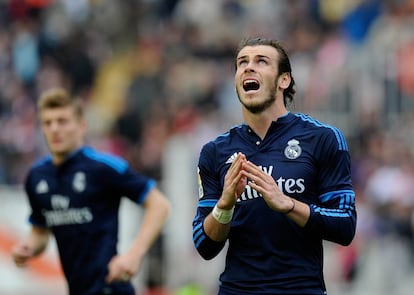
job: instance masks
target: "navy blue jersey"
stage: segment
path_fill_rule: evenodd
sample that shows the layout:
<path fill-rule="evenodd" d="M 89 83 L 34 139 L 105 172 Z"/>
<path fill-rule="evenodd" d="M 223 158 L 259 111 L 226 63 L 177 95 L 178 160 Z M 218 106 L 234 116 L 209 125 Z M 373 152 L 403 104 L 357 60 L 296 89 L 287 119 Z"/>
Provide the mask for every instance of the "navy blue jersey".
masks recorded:
<path fill-rule="evenodd" d="M 326 294 L 323 273 L 323 256 L 322 241 L 327 240 L 346 245 L 351 242 L 355 233 L 356 222 L 355 199 L 350 173 L 350 157 L 344 136 L 338 129 L 321 123 L 306 115 L 289 113 L 273 122 L 263 140 L 258 136 L 245 124 L 233 127 L 230 131 L 205 144 L 201 150 L 198 167 L 199 175 L 199 200 L 196 215 L 193 222 L 193 240 L 196 248 L 202 257 L 210 259 L 216 256 L 226 244 L 209 239 L 203 228 L 203 221 L 216 204 L 221 194 L 227 170 L 238 152 L 244 153 L 247 159 L 272 176 L 279 187 L 286 195 L 308 204 L 311 212 L 309 220 L 303 229 L 283 214 L 271 210 L 260 195 L 248 185 L 236 204 L 228 238 L 229 244 L 224 272 L 221 274 L 219 294 L 227 295 L 260 294 Z"/>
<path fill-rule="evenodd" d="M 107 265 L 112 257 L 117 254 L 118 228 L 118 213 L 121 197 L 127 197 L 134 202 L 141 204 L 145 199 L 149 191 L 155 185 L 155 181 L 133 171 L 129 167 L 126 161 L 120 158 L 98 152 L 89 147 L 83 147 L 71 155 L 65 162 L 58 166 L 53 164 L 51 157 L 45 158 L 35 164 L 30 170 L 25 183 L 25 187 L 31 206 L 30 222 L 34 225 L 49 228 L 54 234 L 57 244 L 63 270 L 68 283 L 70 294 L 76 295 L 109 294 L 135 294 L 131 284 L 121 282 L 108 285 L 103 281 L 108 272 Z"/>

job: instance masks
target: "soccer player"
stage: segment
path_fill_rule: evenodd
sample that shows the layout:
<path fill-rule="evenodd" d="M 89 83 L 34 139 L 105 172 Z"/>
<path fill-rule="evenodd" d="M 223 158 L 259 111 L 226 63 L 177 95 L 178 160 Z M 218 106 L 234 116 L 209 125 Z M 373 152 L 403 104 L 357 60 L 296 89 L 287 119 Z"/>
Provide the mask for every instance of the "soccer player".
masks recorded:
<path fill-rule="evenodd" d="M 350 244 L 354 237 L 356 226 L 355 196 L 350 175 L 350 155 L 343 134 L 336 128 L 322 123 L 306 115 L 289 111 L 295 92 L 290 62 L 285 49 L 276 40 L 256 38 L 241 41 L 235 60 L 235 86 L 241 105 L 244 123 L 233 128 L 204 145 L 200 153 L 198 167 L 199 199 L 193 224 L 193 241 L 200 255 L 205 259 L 212 259 L 220 252 L 228 241 L 225 269 L 220 276 L 219 295 L 297 294 L 326 294 L 323 272 L 323 239 L 345 245 Z"/>
<path fill-rule="evenodd" d="M 155 181 L 132 170 L 124 159 L 97 151 L 83 142 L 86 128 L 81 102 L 73 98 L 64 89 L 52 89 L 45 92 L 38 101 L 38 108 L 41 127 L 51 154 L 32 165 L 25 182 L 25 188 L 31 208 L 30 220 L 31 230 L 27 237 L 13 249 L 12 256 L 17 266 L 25 266 L 29 259 L 42 253 L 47 246 L 50 234 L 54 234 L 57 244 L 61 263 L 70 295 L 120 294 L 131 295 L 136 294 L 130 280 L 139 270 L 142 259 L 162 230 L 170 210 L 170 203 L 156 186 Z M 143 219 L 140 229 L 126 252 L 121 254 L 117 254 L 118 228 L 118 216 L 121 197 L 126 197 L 143 207 Z"/>

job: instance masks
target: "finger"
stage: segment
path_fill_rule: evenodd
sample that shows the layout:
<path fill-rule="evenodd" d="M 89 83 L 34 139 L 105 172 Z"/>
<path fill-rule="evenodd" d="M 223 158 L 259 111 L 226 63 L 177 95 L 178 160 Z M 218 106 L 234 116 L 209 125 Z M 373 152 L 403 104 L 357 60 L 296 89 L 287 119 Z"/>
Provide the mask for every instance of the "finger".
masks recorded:
<path fill-rule="evenodd" d="M 28 247 L 24 245 L 22 246 L 17 246 L 13 249 L 13 253 L 16 255 L 21 256 L 29 256 L 30 254 L 30 252 L 29 247 Z"/>
<path fill-rule="evenodd" d="M 251 179 L 248 183 L 249 186 L 253 189 L 260 193 L 262 193 L 262 187 L 257 184 L 256 183 L 256 182 L 252 180 Z"/>
<path fill-rule="evenodd" d="M 225 182 L 232 187 L 235 187 L 240 179 L 240 172 L 242 169 L 242 165 L 244 162 L 243 157 L 244 159 L 244 155 L 241 155 L 236 158 L 236 159 L 231 165 L 231 166 L 227 172 L 225 178 Z"/>
<path fill-rule="evenodd" d="M 126 282 L 130 281 L 132 277 L 132 273 L 131 273 L 127 271 L 123 273 L 120 278 L 120 281 Z"/>
<path fill-rule="evenodd" d="M 25 259 L 24 259 L 20 257 L 13 257 L 13 260 L 16 265 L 16 266 L 20 267 L 24 265 Z"/>
<path fill-rule="evenodd" d="M 21 267 L 22 268 L 27 267 L 28 264 L 26 260 L 24 261 L 15 262 L 15 264 L 17 267 Z"/>
<path fill-rule="evenodd" d="M 125 273 L 121 275 L 119 279 L 119 281 L 124 282 L 128 282 L 130 280 L 130 276 L 126 273 Z"/>
<path fill-rule="evenodd" d="M 25 266 L 27 261 L 31 256 L 27 247 L 23 246 L 21 247 L 17 247 L 13 250 L 12 257 L 13 260 L 16 265 L 20 267 Z"/>
<path fill-rule="evenodd" d="M 246 161 L 243 166 L 244 169 L 253 174 L 259 176 L 265 174 L 263 170 L 259 167 L 253 163 L 249 161 Z"/>
<path fill-rule="evenodd" d="M 266 183 L 263 178 L 263 175 L 258 175 L 245 171 L 242 172 L 242 173 L 247 179 L 247 184 L 255 184 L 256 186 L 259 185 L 264 185 Z"/>
<path fill-rule="evenodd" d="M 121 276 L 120 275 L 120 272 L 116 272 L 110 268 L 109 267 L 108 274 L 105 279 L 107 283 L 111 283 L 115 281 L 117 277 Z"/>
<path fill-rule="evenodd" d="M 106 283 L 110 284 L 111 283 L 112 283 L 114 279 L 113 279 L 112 275 L 108 274 L 105 278 Z"/>
<path fill-rule="evenodd" d="M 236 196 L 235 194 L 236 199 L 241 195 L 244 190 L 247 183 L 247 177 L 243 174 L 243 170 L 242 172 L 241 170 L 234 181 L 234 186 L 236 190 Z"/>
<path fill-rule="evenodd" d="M 132 277 L 131 273 L 127 272 L 124 272 L 117 275 L 111 275 L 107 277 L 107 282 L 110 283 L 117 281 L 118 282 L 126 282 L 130 281 Z"/>
<path fill-rule="evenodd" d="M 248 173 L 248 178 L 255 181 L 256 183 L 264 185 L 266 184 L 270 184 L 274 182 L 273 178 L 265 172 L 259 167 L 250 162 L 249 162 L 245 164 L 247 165 L 243 165 L 243 169 Z"/>
<path fill-rule="evenodd" d="M 236 158 L 232 163 L 227 173 L 228 173 L 229 177 L 232 178 L 236 177 L 238 173 L 241 169 L 242 165 L 245 160 L 245 158 L 244 154 L 239 153 Z"/>
<path fill-rule="evenodd" d="M 27 266 L 27 263 L 30 257 L 26 255 L 14 255 L 13 258 L 14 263 L 19 267 L 23 267 Z"/>

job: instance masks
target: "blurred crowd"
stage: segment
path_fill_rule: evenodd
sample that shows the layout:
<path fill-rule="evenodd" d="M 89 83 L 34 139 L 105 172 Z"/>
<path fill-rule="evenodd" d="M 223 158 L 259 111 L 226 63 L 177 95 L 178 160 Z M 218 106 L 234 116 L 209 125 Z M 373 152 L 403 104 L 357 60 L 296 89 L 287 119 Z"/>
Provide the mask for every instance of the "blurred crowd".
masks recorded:
<path fill-rule="evenodd" d="M 282 0 L 122 0 L 0 0 L 0 184 L 20 185 L 31 162 L 46 151 L 37 123 L 35 108 L 36 100 L 42 91 L 53 86 L 64 86 L 86 103 L 89 126 L 89 144 L 123 156 L 136 168 L 162 182 L 162 158 L 164 145 L 177 134 L 190 134 L 198 145 L 242 120 L 233 84 L 233 53 L 240 39 L 250 36 L 262 36 L 280 39 L 288 49 L 297 86 L 297 94 L 293 111 L 308 113 L 323 121 L 340 127 L 347 137 L 350 147 L 359 218 L 357 238 L 352 246 L 342 251 L 342 279 L 351 283 L 357 276 L 363 262 L 362 255 L 376 240 L 381 245 L 398 244 L 409 258 L 404 260 L 408 269 L 414 266 L 414 36 L 414 0 Z"/>

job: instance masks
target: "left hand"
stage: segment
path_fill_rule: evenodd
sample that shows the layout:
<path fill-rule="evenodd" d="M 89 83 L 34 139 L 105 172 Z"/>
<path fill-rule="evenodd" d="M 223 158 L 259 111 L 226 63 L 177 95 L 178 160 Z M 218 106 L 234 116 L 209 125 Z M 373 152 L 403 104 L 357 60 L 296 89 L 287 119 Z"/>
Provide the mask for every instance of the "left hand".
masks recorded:
<path fill-rule="evenodd" d="M 108 274 L 106 278 L 106 283 L 111 283 L 116 281 L 121 282 L 126 282 L 130 281 L 135 274 L 139 271 L 140 263 L 141 265 L 141 260 L 134 257 L 130 253 L 126 253 L 121 255 L 117 255 L 112 258 L 108 265 Z"/>
<path fill-rule="evenodd" d="M 243 165 L 243 174 L 247 177 L 248 181 L 248 185 L 253 189 L 260 193 L 267 204 L 272 210 L 280 212 L 287 212 L 291 208 L 292 204 L 291 199 L 287 196 L 280 190 L 273 177 L 264 172 L 264 171 L 250 161 L 246 161 Z"/>

